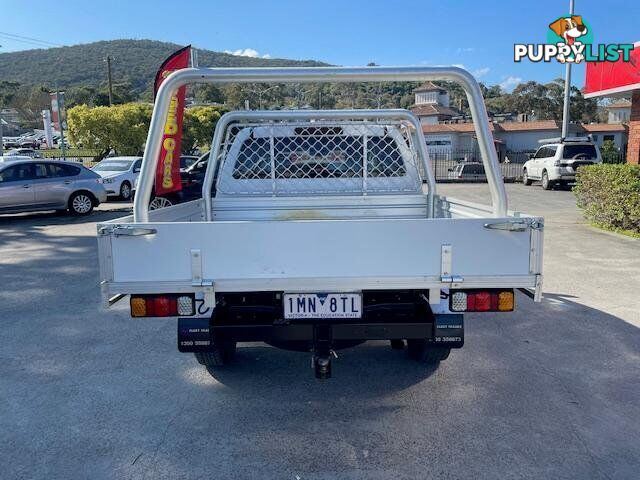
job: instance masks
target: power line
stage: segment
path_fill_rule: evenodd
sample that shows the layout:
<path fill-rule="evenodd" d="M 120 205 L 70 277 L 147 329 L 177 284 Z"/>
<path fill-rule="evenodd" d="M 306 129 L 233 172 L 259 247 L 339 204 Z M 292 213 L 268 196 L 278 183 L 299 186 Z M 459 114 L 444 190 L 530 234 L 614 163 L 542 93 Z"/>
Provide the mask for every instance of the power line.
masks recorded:
<path fill-rule="evenodd" d="M 0 32 L 0 36 L 4 37 L 5 39 L 20 42 L 34 45 L 43 46 L 61 47 L 62 45 L 47 41 L 48 40 L 43 40 L 32 37 L 23 36 L 7 32 Z"/>

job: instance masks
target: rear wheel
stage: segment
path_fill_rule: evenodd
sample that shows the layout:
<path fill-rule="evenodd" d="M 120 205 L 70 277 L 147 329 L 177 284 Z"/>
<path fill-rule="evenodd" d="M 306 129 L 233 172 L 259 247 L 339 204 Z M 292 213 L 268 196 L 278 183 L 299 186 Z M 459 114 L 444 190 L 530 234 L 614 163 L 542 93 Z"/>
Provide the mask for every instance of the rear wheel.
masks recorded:
<path fill-rule="evenodd" d="M 157 196 L 153 198 L 149 204 L 149 210 L 155 210 L 172 206 L 173 204 L 168 198 L 160 196 Z"/>
<path fill-rule="evenodd" d="M 226 341 L 226 342 L 213 343 L 211 351 L 205 352 L 194 352 L 195 357 L 200 364 L 205 366 L 208 370 L 214 367 L 220 367 L 229 364 L 235 356 L 237 346 L 236 342 Z"/>
<path fill-rule="evenodd" d="M 532 184 L 532 180 L 528 177 L 528 173 L 526 169 L 524 169 L 523 174 L 523 184 L 527 186 L 529 186 Z"/>
<path fill-rule="evenodd" d="M 69 210 L 72 214 L 77 215 L 86 215 L 90 213 L 93 209 L 93 199 L 89 193 L 85 192 L 77 192 L 72 194 L 69 200 Z"/>
<path fill-rule="evenodd" d="M 549 179 L 547 171 L 543 171 L 542 176 L 541 182 L 543 190 L 550 190 L 554 187 L 554 182 L 550 180 Z"/>
<path fill-rule="evenodd" d="M 442 361 L 447 359 L 450 353 L 450 348 L 438 347 L 430 343 L 425 339 L 409 339 L 407 342 L 407 352 L 410 359 L 429 364 L 437 364 Z"/>

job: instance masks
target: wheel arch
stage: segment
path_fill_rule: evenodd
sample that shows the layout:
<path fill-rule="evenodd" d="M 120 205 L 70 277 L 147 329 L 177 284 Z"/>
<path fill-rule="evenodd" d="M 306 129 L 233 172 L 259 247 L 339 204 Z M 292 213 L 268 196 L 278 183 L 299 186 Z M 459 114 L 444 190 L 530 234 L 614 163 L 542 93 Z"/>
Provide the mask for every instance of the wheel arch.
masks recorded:
<path fill-rule="evenodd" d="M 92 201 L 93 207 L 97 207 L 100 203 L 94 193 L 87 189 L 81 188 L 71 192 L 68 197 L 66 203 L 68 208 L 70 208 L 70 204 L 71 198 L 75 195 L 79 193 L 83 193 L 87 194 Z"/>

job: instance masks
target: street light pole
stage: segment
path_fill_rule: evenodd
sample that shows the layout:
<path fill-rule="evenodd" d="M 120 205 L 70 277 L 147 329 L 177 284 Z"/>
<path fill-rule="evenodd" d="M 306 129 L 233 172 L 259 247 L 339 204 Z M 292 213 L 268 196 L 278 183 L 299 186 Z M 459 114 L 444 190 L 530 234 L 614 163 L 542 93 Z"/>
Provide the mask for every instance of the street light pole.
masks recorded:
<path fill-rule="evenodd" d="M 262 108 L 262 98 L 263 94 L 273 89 L 278 88 L 279 88 L 279 85 L 275 85 L 266 89 L 260 89 L 256 90 L 247 88 L 245 90 L 253 93 L 258 95 L 259 99 L 259 110 L 263 109 Z"/>
<path fill-rule="evenodd" d="M 562 140 L 568 136 L 568 132 L 570 111 L 570 104 L 571 82 L 571 74 L 572 62 L 567 61 L 565 68 L 565 75 L 564 96 L 563 115 L 561 136 Z M 569 7 L 569 11 L 570 15 L 574 15 L 574 0 L 570 0 Z"/>

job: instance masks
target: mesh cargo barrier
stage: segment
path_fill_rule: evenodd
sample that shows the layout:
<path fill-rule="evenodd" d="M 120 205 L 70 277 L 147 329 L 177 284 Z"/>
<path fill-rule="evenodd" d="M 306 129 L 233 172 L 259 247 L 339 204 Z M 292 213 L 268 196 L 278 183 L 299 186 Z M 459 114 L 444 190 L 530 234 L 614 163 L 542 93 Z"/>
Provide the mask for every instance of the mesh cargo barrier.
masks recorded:
<path fill-rule="evenodd" d="M 391 122 L 333 121 L 329 123 L 304 121 L 306 122 L 291 122 L 235 124 L 229 126 L 221 153 L 217 189 L 220 194 L 288 195 L 347 194 L 419 192 L 421 188 L 420 160 L 414 148 L 414 139 L 408 126 L 400 122 Z"/>

